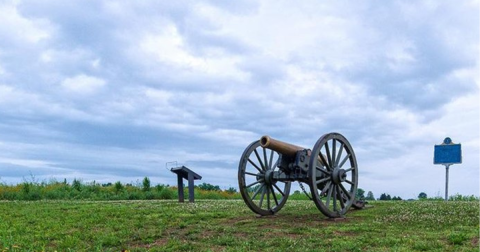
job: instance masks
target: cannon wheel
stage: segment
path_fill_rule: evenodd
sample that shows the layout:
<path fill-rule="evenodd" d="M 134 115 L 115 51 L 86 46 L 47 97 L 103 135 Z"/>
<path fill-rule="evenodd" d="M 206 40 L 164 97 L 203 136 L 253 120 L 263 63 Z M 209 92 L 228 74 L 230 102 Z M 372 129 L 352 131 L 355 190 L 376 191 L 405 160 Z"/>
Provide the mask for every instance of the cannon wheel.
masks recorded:
<path fill-rule="evenodd" d="M 336 218 L 343 217 L 355 201 L 355 196 L 357 191 L 358 179 L 358 168 L 356 158 L 353 150 L 350 144 L 345 137 L 337 133 L 330 133 L 322 136 L 316 143 L 312 151 L 309 166 L 309 182 L 313 200 L 318 209 L 325 215 L 331 218 Z"/>
<path fill-rule="evenodd" d="M 275 181 L 272 177 L 272 172 L 280 170 L 276 165 L 279 155 L 277 152 L 260 147 L 260 141 L 255 141 L 246 148 L 240 160 L 238 174 L 239 190 L 247 206 L 254 212 L 260 215 L 272 215 L 280 210 L 284 205 L 289 195 L 291 182 Z"/>

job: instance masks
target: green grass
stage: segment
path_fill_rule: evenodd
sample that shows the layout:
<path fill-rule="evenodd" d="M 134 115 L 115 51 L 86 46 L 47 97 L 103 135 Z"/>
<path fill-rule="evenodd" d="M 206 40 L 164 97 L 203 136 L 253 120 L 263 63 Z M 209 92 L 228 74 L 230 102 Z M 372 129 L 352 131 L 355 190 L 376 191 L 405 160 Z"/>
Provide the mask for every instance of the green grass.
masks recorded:
<path fill-rule="evenodd" d="M 283 209 L 275 216 L 257 218 L 247 207 L 242 200 L 197 200 L 194 204 L 163 200 L 152 200 L 148 201 L 0 201 L 0 251 L 205 251 L 479 251 L 479 201 L 461 202 L 423 201 L 403 202 L 371 202 L 368 209 L 349 212 L 346 219 L 334 221 L 328 220 L 319 212 L 311 201 L 299 200 L 288 201 Z"/>

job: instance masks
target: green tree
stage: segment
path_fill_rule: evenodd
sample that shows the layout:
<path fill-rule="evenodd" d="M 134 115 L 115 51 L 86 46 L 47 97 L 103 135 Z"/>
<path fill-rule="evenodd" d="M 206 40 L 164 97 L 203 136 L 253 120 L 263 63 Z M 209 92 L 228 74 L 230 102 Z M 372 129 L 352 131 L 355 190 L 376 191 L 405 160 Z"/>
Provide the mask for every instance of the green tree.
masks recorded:
<path fill-rule="evenodd" d="M 356 195 L 356 199 L 361 200 L 365 199 L 365 191 L 363 189 L 359 188 L 358 187 Z"/>
<path fill-rule="evenodd" d="M 148 177 L 145 177 L 142 182 L 142 190 L 145 192 L 150 191 L 151 186 L 150 181 Z"/>
<path fill-rule="evenodd" d="M 117 194 L 122 191 L 124 187 L 123 186 L 121 182 L 120 181 L 116 181 L 118 182 L 115 182 L 114 187 L 115 191 Z"/>
<path fill-rule="evenodd" d="M 427 199 L 427 194 L 425 192 L 421 192 L 418 196 L 418 199 Z"/>
<path fill-rule="evenodd" d="M 368 191 L 367 195 L 365 199 L 368 200 L 375 200 L 375 198 L 372 191 Z"/>
<path fill-rule="evenodd" d="M 386 194 L 384 193 L 382 193 L 379 199 L 380 200 L 386 200 Z"/>
<path fill-rule="evenodd" d="M 382 193 L 379 199 L 382 200 L 391 200 L 392 199 L 390 195 L 385 193 Z"/>

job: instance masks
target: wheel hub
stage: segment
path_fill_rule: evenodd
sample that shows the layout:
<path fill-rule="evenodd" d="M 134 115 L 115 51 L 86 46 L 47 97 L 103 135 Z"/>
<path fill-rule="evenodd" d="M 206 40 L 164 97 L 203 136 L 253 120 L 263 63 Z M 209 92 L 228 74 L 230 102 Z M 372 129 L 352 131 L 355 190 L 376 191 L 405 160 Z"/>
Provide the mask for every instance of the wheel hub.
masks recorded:
<path fill-rule="evenodd" d="M 268 185 L 274 184 L 273 183 L 273 171 L 271 170 L 267 170 L 264 175 L 264 182 Z"/>
<path fill-rule="evenodd" d="M 345 181 L 347 177 L 347 173 L 346 172 L 344 169 L 337 168 L 333 171 L 332 175 L 332 179 L 335 184 L 339 184 Z"/>

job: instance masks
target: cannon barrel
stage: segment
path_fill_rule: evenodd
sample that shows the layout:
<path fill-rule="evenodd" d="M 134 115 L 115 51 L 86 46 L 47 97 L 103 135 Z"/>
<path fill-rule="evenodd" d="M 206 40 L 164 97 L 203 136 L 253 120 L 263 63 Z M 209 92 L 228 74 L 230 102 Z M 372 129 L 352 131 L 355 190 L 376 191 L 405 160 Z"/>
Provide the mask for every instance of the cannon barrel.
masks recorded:
<path fill-rule="evenodd" d="M 291 144 L 277 140 L 265 135 L 266 136 L 262 136 L 260 140 L 260 144 L 263 148 L 267 148 L 275 151 L 284 155 L 294 157 L 299 150 L 303 150 L 307 148 L 305 148 L 301 147 Z"/>
<path fill-rule="evenodd" d="M 312 154 L 311 153 L 309 149 L 298 146 L 288 143 L 274 139 L 266 135 L 262 136 L 260 140 L 260 144 L 263 148 L 267 148 L 275 151 L 284 155 L 291 157 L 295 157 L 296 153 L 301 150 L 307 149 L 308 151 L 308 155 Z M 323 164 L 324 166 L 323 162 L 320 157 L 318 157 L 318 160 L 322 166 Z M 326 155 L 321 154 L 323 155 L 325 160 L 327 159 Z"/>

